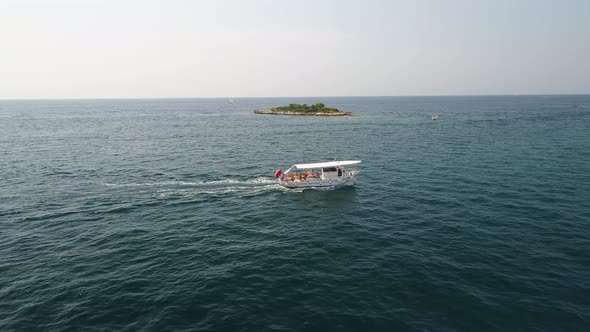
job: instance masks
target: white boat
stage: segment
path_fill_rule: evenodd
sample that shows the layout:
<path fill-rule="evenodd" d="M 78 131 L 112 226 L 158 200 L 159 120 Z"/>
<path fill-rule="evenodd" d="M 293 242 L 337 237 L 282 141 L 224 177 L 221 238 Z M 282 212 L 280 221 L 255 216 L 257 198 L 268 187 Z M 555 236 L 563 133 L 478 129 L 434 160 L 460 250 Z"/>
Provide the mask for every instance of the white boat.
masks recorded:
<path fill-rule="evenodd" d="M 334 188 L 346 185 L 352 185 L 356 177 L 360 171 L 356 169 L 349 169 L 344 167 L 361 164 L 361 160 L 351 160 L 347 161 L 333 161 L 317 163 L 299 164 L 294 165 L 285 172 L 279 169 L 274 175 L 280 185 L 289 188 Z"/>
<path fill-rule="evenodd" d="M 438 116 L 439 117 L 437 114 L 433 114 L 432 116 L 432 120 L 438 120 Z"/>

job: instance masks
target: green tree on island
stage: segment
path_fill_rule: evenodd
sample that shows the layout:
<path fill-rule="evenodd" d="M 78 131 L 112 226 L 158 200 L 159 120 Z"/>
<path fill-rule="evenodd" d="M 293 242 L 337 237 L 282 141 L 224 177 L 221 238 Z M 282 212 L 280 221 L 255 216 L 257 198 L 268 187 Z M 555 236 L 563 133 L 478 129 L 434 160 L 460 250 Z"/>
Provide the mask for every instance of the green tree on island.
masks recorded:
<path fill-rule="evenodd" d="M 306 104 L 289 104 L 289 106 L 276 107 L 274 110 L 283 112 L 304 113 L 336 113 L 340 111 L 335 108 L 329 108 L 325 107 L 325 104 L 321 103 L 317 103 L 310 106 Z"/>

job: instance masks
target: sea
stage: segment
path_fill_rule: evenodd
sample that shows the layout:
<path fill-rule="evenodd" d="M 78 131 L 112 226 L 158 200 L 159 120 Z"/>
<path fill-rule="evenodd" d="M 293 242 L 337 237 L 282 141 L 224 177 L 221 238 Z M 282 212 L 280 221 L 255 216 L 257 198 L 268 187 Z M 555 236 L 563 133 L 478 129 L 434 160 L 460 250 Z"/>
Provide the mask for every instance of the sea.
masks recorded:
<path fill-rule="evenodd" d="M 234 98 L 232 103 L 225 99 L 11 100 L 0 101 L 0 331 L 590 331 L 590 95 L 536 95 L 528 96 Z M 274 181 L 274 172 L 299 163 L 362 159 L 355 185 L 331 190 L 285 190 Z M 355 114 L 348 117 L 297 117 L 253 114 L 253 110 L 289 104 L 321 102 Z"/>

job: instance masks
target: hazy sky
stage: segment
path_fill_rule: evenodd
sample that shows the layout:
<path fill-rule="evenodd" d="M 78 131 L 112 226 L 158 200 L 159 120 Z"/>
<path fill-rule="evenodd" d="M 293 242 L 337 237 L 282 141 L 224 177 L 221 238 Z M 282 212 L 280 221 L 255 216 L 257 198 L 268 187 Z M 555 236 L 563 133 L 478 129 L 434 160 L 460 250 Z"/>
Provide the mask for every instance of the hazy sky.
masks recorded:
<path fill-rule="evenodd" d="M 590 93 L 590 1 L 517 1 L 436 1 L 251 0 L 247 1 L 130 0 L 0 0 L 0 99 L 37 98 L 79 98 L 313 96 L 506 94 Z"/>

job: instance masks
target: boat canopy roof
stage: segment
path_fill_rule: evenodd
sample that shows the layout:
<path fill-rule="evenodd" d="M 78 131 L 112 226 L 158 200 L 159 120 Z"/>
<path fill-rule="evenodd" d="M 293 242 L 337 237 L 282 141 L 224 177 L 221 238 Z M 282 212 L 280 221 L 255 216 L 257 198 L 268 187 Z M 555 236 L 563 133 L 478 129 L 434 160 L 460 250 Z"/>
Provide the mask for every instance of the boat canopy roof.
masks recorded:
<path fill-rule="evenodd" d="M 336 167 L 352 165 L 360 164 L 362 160 L 349 160 L 347 161 L 334 161 L 317 163 L 299 164 L 294 165 L 293 167 L 297 169 L 311 169 L 315 168 Z"/>

